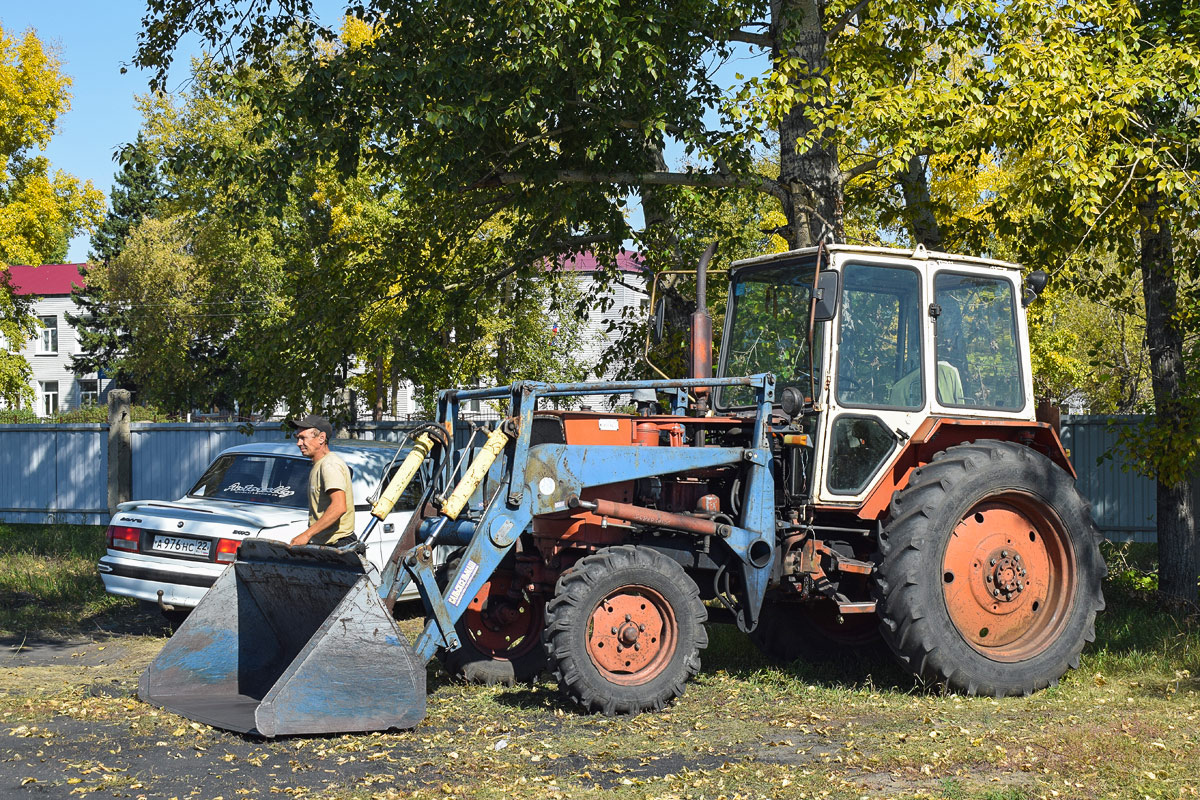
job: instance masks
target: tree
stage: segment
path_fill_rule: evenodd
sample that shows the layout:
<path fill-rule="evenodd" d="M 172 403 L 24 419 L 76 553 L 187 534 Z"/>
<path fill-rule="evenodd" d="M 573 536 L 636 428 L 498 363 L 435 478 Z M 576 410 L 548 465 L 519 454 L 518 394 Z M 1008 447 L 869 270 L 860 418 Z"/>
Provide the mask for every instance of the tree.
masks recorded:
<path fill-rule="evenodd" d="M 1175 0 L 1129 0 L 1106 5 L 1103 13 L 1077 5 L 1055 19 L 1044 16 L 1044 2 L 1029 1 L 1012 6 L 1016 19 L 1049 19 L 1057 24 L 1042 24 L 1037 39 L 1014 42 L 998 55 L 995 68 L 1006 90 L 989 110 L 992 142 L 1014 153 L 1011 186 L 998 194 L 995 217 L 1003 223 L 1013 209 L 1029 203 L 1042 210 L 1040 219 L 1025 228 L 1024 249 L 1034 261 L 1057 263 L 1078 281 L 1092 283 L 1091 295 L 1120 300 L 1140 278 L 1153 398 L 1152 424 L 1130 442 L 1146 474 L 1156 479 L 1161 591 L 1168 599 L 1195 603 L 1200 552 L 1189 477 L 1196 472 L 1200 415 L 1195 354 L 1200 318 L 1194 311 L 1200 290 L 1195 269 L 1200 218 L 1200 193 L 1196 181 L 1200 123 L 1194 112 L 1200 96 L 1200 11 Z M 1118 268 L 1107 273 L 1095 267 L 1111 262 L 1114 257 Z"/>
<path fill-rule="evenodd" d="M 54 132 L 58 116 L 69 108 L 69 78 L 62 74 L 59 59 L 45 49 L 32 30 L 13 38 L 0 26 L 0 266 L 62 261 L 70 238 L 78 230 L 93 225 L 102 210 L 103 198 L 90 182 L 82 183 L 60 170 L 51 174 L 48 160 L 37 152 L 43 150 Z M 30 304 L 14 295 L 7 270 L 0 279 L 0 329 L 5 343 L 0 355 L 0 400 L 13 406 L 32 400 L 29 366 L 17 350 L 34 333 L 36 321 L 30 316 Z"/>
<path fill-rule="evenodd" d="M 197 61 L 191 86 L 180 96 L 151 95 L 142 100 L 145 122 L 138 149 L 161 170 L 155 216 L 131 229 L 119 254 L 97 270 L 94 285 L 106 311 L 101 331 L 127 337 L 116 365 L 135 376 L 145 397 L 177 411 L 208 404 L 266 411 L 281 401 L 294 408 L 319 407 L 344 418 L 348 413 L 346 388 L 358 388 L 382 410 L 386 384 L 407 379 L 430 386 L 536 374 L 564 379 L 582 374 L 562 357 L 569 330 L 553 334 L 547 321 L 552 285 L 515 284 L 510 249 L 522 246 L 524 221 L 496 212 L 479 221 L 476 208 L 411 176 L 400 188 L 365 159 L 349 175 L 334 168 L 334 158 L 313 150 L 283 174 L 247 175 L 237 164 L 271 156 L 278 141 L 256 136 L 259 112 L 238 93 L 264 76 L 239 75 L 240 85 L 215 65 Z M 177 287 L 168 299 L 129 274 L 130 258 L 150 259 L 165 286 Z M 353 46 L 360 29 L 351 24 L 332 48 Z M 355 365 L 367 366 L 372 377 L 351 381 Z M 185 274 L 193 279 L 186 291 L 178 288 Z M 284 46 L 276 59 L 285 64 L 290 56 Z M 164 313 L 175 327 L 163 330 Z"/>
<path fill-rule="evenodd" d="M 753 189 L 779 201 L 790 247 L 844 236 L 846 196 L 860 198 L 918 241 L 989 252 L 1001 234 L 1019 260 L 1082 283 L 1094 278 L 1087 261 L 1114 257 L 1123 271 L 1136 266 L 1144 292 L 1154 401 L 1163 447 L 1144 450 L 1147 470 L 1159 479 L 1164 593 L 1194 600 L 1200 555 L 1185 477 L 1195 460 L 1192 442 L 1194 391 L 1187 367 L 1194 277 L 1188 272 L 1196 227 L 1197 11 L 1179 0 L 1019 0 L 1007 3 L 841 0 L 720 3 L 690 0 L 661 7 L 627 2 L 577 3 L 446 0 L 399 4 L 376 0 L 350 9 L 374 28 L 371 44 L 329 57 L 304 57 L 298 82 L 260 84 L 253 98 L 267 130 L 307 130 L 306 137 L 284 136 L 274 163 L 291 163 L 315 141 L 337 153 L 343 167 L 365 159 L 396 175 L 421 175 L 441 191 L 472 190 L 483 208 L 502 203 L 529 222 L 525 235 L 547 245 L 571 231 L 601 246 L 632 238 L 619 199 L 635 190 L 647 206 L 647 232 L 671 222 L 661 187 Z M 285 0 L 275 7 L 227 0 L 157 3 L 145 19 L 137 61 L 164 73 L 179 35 L 193 29 L 237 61 L 267 66 L 264 53 L 311 13 L 308 0 Z M 1006 178 L 968 215 L 938 199 L 937 171 L 966 173 L 999 160 Z M 725 93 L 709 67 L 742 44 L 769 55 L 771 68 Z M 757 148 L 770 133 L 779 136 L 779 173 L 773 178 L 756 167 Z M 684 144 L 698 168 L 672 171 L 661 156 L 668 137 Z M 319 27 L 302 23 L 299 42 L 319 40 Z"/>
<path fill-rule="evenodd" d="M 144 219 L 154 214 L 163 197 L 163 189 L 156 161 L 140 133 L 135 142 L 119 149 L 113 158 L 121 165 L 110 193 L 110 208 L 93 234 L 89 258 L 92 262 L 107 265 L 122 252 L 130 235 Z M 105 371 L 123 388 L 137 389 L 131 377 L 118 369 L 121 357 L 129 348 L 130 322 L 120 308 L 109 303 L 99 282 L 87 281 L 85 287 L 73 290 L 73 297 L 80 310 L 78 314 L 68 314 L 67 319 L 78 331 L 81 352 L 72 356 L 72 368 L 78 374 Z M 81 271 L 86 281 L 90 267 Z"/>

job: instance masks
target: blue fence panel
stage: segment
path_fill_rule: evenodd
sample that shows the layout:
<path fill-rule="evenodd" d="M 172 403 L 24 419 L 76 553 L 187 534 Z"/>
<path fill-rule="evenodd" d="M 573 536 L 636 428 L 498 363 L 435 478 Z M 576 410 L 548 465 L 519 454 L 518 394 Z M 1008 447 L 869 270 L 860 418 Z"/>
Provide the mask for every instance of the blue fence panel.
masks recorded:
<path fill-rule="evenodd" d="M 1098 528 L 1108 540 L 1119 541 L 1156 542 L 1156 482 L 1125 468 L 1125 461 L 1118 445 L 1120 432 L 1139 424 L 1143 418 L 1139 416 L 1074 415 L 1063 417 L 1062 437 L 1078 474 L 1078 486 L 1083 495 L 1091 502 L 1093 517 Z"/>
<path fill-rule="evenodd" d="M 101 524 L 107 522 L 107 425 L 83 424 L 75 425 L 0 425 L 0 522 L 59 522 Z M 1063 416 L 1062 436 L 1079 476 L 1079 489 L 1090 500 L 1098 529 L 1110 540 L 1154 542 L 1156 538 L 1155 508 L 1156 490 L 1154 482 L 1122 467 L 1122 456 L 1116 447 L 1120 429 L 1140 423 L 1141 417 L 1078 416 Z M 221 449 L 254 441 L 281 441 L 291 437 L 277 422 L 250 426 L 231 423 L 132 423 L 133 499 L 174 500 L 184 494 Z M 359 438 L 399 442 L 417 422 L 362 422 L 355 431 Z M 463 447 L 472 433 L 465 424 L 456 428 L 456 447 Z"/>
<path fill-rule="evenodd" d="M 62 425 L 56 433 L 56 455 L 57 497 L 54 521 L 76 524 L 99 524 L 106 521 L 108 496 L 107 485 L 107 426 L 92 424 L 88 425 Z"/>
<path fill-rule="evenodd" d="M 0 520 L 12 522 L 44 523 L 58 521 L 74 523 L 99 522 L 101 516 L 106 517 L 107 492 L 105 447 L 107 426 L 91 424 L 49 426 L 35 425 L 0 425 L 0 473 L 4 478 L 0 483 Z"/>

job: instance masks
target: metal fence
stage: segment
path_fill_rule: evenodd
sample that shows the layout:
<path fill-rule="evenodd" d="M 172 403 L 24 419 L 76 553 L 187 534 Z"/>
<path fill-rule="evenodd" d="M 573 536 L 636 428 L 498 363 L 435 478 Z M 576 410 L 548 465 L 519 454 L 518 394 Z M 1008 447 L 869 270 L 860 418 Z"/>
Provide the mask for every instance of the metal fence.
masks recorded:
<path fill-rule="evenodd" d="M 108 519 L 108 424 L 47 425 L 0 425 L 0 521 L 12 523 L 40 523 L 105 524 Z M 232 423 L 132 423 L 129 430 L 132 453 L 132 498 L 142 500 L 176 500 L 190 488 L 216 454 L 227 447 L 254 442 L 287 440 L 291 434 L 277 423 L 252 425 Z M 399 442 L 415 422 L 362 423 L 355 431 L 357 438 Z M 469 432 L 463 429 L 462 444 Z"/>
<path fill-rule="evenodd" d="M 104 524 L 107 520 L 107 424 L 36 425 L 0 425 L 0 522 Z M 1079 488 L 1092 503 L 1094 520 L 1107 538 L 1118 541 L 1155 541 L 1155 482 L 1126 469 L 1116 447 L 1120 430 L 1138 423 L 1142 417 L 1065 416 L 1061 434 L 1079 475 Z M 133 423 L 130 427 L 132 455 L 132 498 L 174 500 L 183 495 L 220 450 L 240 443 L 287 440 L 289 433 L 277 423 L 250 425 L 231 423 Z M 366 422 L 357 427 L 354 435 L 364 439 L 399 441 L 417 422 Z M 469 431 L 459 427 L 459 448 L 465 444 Z"/>
<path fill-rule="evenodd" d="M 1156 482 L 1133 471 L 1118 447 L 1120 433 L 1139 424 L 1144 418 L 1139 415 L 1111 416 L 1085 415 L 1063 416 L 1061 435 L 1078 475 L 1077 484 L 1082 494 L 1091 502 L 1093 519 L 1105 538 L 1115 541 L 1156 542 Z M 1192 495 L 1200 488 L 1194 482 Z"/>

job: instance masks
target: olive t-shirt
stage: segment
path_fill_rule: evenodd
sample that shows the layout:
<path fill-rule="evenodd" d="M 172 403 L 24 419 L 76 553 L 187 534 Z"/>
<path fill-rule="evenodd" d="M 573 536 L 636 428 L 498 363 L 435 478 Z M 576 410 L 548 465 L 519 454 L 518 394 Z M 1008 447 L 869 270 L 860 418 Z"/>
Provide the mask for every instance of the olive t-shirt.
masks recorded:
<path fill-rule="evenodd" d="M 331 452 L 327 454 L 313 464 L 309 478 L 309 525 L 314 524 L 329 506 L 331 501 L 329 490 L 340 489 L 345 493 L 346 511 L 339 519 L 337 525 L 315 535 L 309 543 L 316 544 L 333 544 L 354 532 L 354 502 L 349 468 L 339 456 Z"/>

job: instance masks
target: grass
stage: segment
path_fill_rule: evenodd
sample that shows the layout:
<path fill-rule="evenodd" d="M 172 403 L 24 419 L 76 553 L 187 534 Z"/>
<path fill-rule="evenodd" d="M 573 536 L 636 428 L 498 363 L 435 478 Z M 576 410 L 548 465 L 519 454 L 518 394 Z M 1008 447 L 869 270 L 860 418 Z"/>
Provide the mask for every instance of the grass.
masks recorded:
<path fill-rule="evenodd" d="M 120 790 L 136 798 L 144 782 L 160 796 L 183 795 L 170 780 L 188 780 L 201 795 L 232 794 L 220 780 L 236 779 L 249 796 L 292 795 L 354 800 L 394 798 L 666 798 L 708 800 L 743 798 L 944 798 L 948 800 L 1032 800 L 1036 798 L 1186 798 L 1200 796 L 1200 618 L 1158 610 L 1151 595 L 1114 568 L 1106 589 L 1108 609 L 1098 620 L 1097 642 L 1086 649 L 1080 666 L 1055 687 L 1025 698 L 966 698 L 918 685 L 889 659 L 851 659 L 830 665 L 771 666 L 738 630 L 714 625 L 701 672 L 680 699 L 662 712 L 619 718 L 579 714 L 550 681 L 517 688 L 469 686 L 450 681 L 436 666 L 429 667 L 429 717 L 413 731 L 258 742 L 238 737 L 147 707 L 131 697 L 96 693 L 98 679 L 129 691 L 161 640 L 112 643 L 103 655 L 125 646 L 127 655 L 102 668 L 67 663 L 21 669 L 20 689 L 0 694 L 0 719 L 6 745 L 26 736 L 47 736 L 47 755 L 69 744 L 94 756 L 72 756 L 28 776 L 47 786 Z M 65 529 L 41 539 L 6 527 L 0 533 L 7 583 L 9 554 L 25 554 L 62 568 L 60 580 L 39 577 L 22 592 L 58 586 L 55 596 L 39 596 L 44 613 L 74 610 L 70 625 L 82 626 L 95 585 L 74 594 L 64 584 L 89 583 L 94 571 L 96 529 Z M 1108 551 L 1111 566 L 1152 563 L 1153 553 Z M 411 641 L 422 626 L 415 616 L 400 623 Z M 105 769 L 122 769 L 119 785 Z"/>
<path fill-rule="evenodd" d="M 0 524 L 0 634 L 21 635 L 50 630 L 80 630 L 111 611 L 132 606 L 131 602 L 106 594 L 95 565 L 105 550 L 103 527 L 87 526 L 19 524 Z"/>

